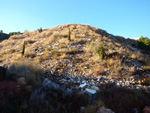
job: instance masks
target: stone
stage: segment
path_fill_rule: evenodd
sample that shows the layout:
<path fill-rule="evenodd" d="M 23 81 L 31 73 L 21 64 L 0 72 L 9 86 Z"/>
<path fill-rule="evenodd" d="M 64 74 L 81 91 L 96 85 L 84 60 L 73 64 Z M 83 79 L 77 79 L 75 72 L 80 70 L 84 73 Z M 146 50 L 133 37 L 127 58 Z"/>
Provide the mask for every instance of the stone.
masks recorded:
<path fill-rule="evenodd" d="M 138 109 L 137 108 L 133 108 L 132 111 L 132 113 L 138 113 Z"/>
<path fill-rule="evenodd" d="M 91 86 L 91 89 L 98 91 L 100 90 L 99 87 L 95 86 Z"/>
<path fill-rule="evenodd" d="M 145 106 L 143 110 L 143 113 L 150 113 L 150 106 Z"/>
<path fill-rule="evenodd" d="M 44 102 L 44 101 L 46 98 L 46 93 L 47 95 L 46 91 L 45 91 L 41 88 L 37 88 L 39 89 L 35 89 L 35 90 L 32 94 L 30 98 L 30 104 L 32 105 L 36 105 L 38 103 L 39 104 L 43 102 Z"/>
<path fill-rule="evenodd" d="M 1 66 L 0 67 L 0 81 L 3 81 L 5 79 L 6 75 L 6 68 L 5 68 Z"/>
<path fill-rule="evenodd" d="M 53 90 L 61 92 L 65 95 L 68 96 L 66 95 L 71 96 L 73 92 L 72 89 L 66 88 L 68 89 L 66 89 L 58 84 L 52 81 L 47 78 L 45 78 L 42 85 L 43 85 L 44 89 L 49 90 Z"/>
<path fill-rule="evenodd" d="M 97 110 L 97 113 L 115 113 L 113 111 L 109 109 L 104 107 L 103 105 L 102 107 Z"/>
<path fill-rule="evenodd" d="M 80 84 L 79 88 L 83 88 L 88 84 L 86 83 L 82 84 Z"/>
<path fill-rule="evenodd" d="M 87 108 L 83 106 L 83 107 L 80 108 L 80 113 L 86 113 L 86 110 Z"/>
<path fill-rule="evenodd" d="M 25 85 L 26 83 L 26 81 L 24 77 L 20 77 L 19 79 L 18 77 L 17 83 L 20 85 Z"/>
<path fill-rule="evenodd" d="M 60 90 L 60 85 L 56 84 L 58 83 L 53 82 L 47 78 L 45 78 L 42 85 L 43 85 L 44 89 L 45 88 L 51 89 Z"/>
<path fill-rule="evenodd" d="M 8 66 L 7 69 L 7 73 L 8 77 L 12 77 L 16 75 L 15 74 L 16 70 L 15 65 L 10 65 L 12 66 Z"/>
<path fill-rule="evenodd" d="M 86 88 L 85 91 L 89 92 L 87 93 L 94 95 L 92 94 L 96 94 L 96 91 L 91 89 Z"/>

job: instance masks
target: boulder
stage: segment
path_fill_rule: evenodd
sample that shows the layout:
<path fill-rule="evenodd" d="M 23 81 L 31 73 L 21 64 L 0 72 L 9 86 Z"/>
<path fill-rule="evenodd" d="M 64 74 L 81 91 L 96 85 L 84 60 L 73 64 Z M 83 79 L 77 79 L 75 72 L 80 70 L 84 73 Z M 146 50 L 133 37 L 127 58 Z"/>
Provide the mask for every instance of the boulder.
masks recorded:
<path fill-rule="evenodd" d="M 150 113 L 150 106 L 145 106 L 143 110 L 143 113 Z"/>
<path fill-rule="evenodd" d="M 103 105 L 102 107 L 98 109 L 97 113 L 115 113 L 113 111 L 109 109 L 104 107 Z"/>

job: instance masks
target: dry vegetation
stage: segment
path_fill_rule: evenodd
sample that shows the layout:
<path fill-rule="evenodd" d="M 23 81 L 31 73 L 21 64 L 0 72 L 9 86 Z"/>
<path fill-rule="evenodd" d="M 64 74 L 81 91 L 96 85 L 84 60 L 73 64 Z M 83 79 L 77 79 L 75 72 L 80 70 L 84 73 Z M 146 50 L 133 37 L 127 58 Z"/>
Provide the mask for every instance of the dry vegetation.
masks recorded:
<path fill-rule="evenodd" d="M 76 65 L 75 68 L 78 69 L 78 68 L 87 74 L 97 73 L 99 76 L 101 72 L 98 67 L 103 67 L 105 71 L 109 71 L 113 73 L 115 75 L 124 76 L 124 71 L 130 71 L 129 67 L 130 68 L 131 68 L 137 65 L 135 64 L 133 65 L 131 64 L 133 61 L 138 62 L 142 65 L 149 66 L 148 62 L 149 58 L 149 57 L 146 58 L 142 53 L 135 51 L 135 49 L 132 45 L 136 46 L 136 41 L 131 40 L 122 38 L 123 37 L 116 36 L 116 37 L 107 33 L 106 31 L 95 28 L 88 25 L 72 24 L 65 24 L 67 25 L 57 26 L 52 28 L 46 29 L 41 32 L 35 31 L 31 31 L 33 32 L 26 31 L 21 35 L 15 35 L 11 36 L 8 40 L 4 40 L 4 41 L 0 43 L 0 62 L 3 63 L 8 64 L 16 62 L 24 58 L 24 57 L 36 62 L 37 63 L 41 63 L 47 60 L 47 61 L 52 63 L 55 59 L 56 60 L 60 62 L 64 60 L 62 59 L 66 59 L 66 60 L 70 58 L 81 59 L 80 65 Z M 106 54 L 104 59 L 102 61 L 99 57 L 96 51 L 100 44 L 104 46 L 105 52 Z M 23 57 L 19 55 L 22 50 L 22 46 L 24 41 L 26 41 L 25 55 Z M 71 41 L 69 41 L 67 37 L 68 35 L 68 30 L 70 27 L 71 35 Z M 88 64 L 90 68 L 87 68 L 83 70 L 82 67 L 87 67 L 87 63 Z M 147 67 L 143 67 L 143 69 L 147 69 Z"/>

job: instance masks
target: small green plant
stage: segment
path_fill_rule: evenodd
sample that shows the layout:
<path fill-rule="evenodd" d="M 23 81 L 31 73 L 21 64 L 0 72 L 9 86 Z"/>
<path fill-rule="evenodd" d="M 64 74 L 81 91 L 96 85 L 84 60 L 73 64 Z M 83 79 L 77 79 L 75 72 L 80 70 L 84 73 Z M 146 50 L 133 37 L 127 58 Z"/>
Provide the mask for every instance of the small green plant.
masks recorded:
<path fill-rule="evenodd" d="M 138 41 L 138 47 L 141 49 L 146 50 L 150 50 L 150 39 L 147 37 L 145 37 L 141 36 Z"/>
<path fill-rule="evenodd" d="M 69 27 L 68 38 L 68 40 L 71 41 L 71 32 Z"/>
<path fill-rule="evenodd" d="M 25 41 L 24 41 L 21 54 L 22 54 L 22 57 L 24 55 L 25 51 Z"/>
<path fill-rule="evenodd" d="M 43 30 L 42 28 L 41 28 L 39 29 L 38 30 L 40 34 Z"/>
<path fill-rule="evenodd" d="M 96 51 L 100 58 L 103 59 L 105 56 L 105 51 L 103 45 L 99 45 L 98 49 Z"/>

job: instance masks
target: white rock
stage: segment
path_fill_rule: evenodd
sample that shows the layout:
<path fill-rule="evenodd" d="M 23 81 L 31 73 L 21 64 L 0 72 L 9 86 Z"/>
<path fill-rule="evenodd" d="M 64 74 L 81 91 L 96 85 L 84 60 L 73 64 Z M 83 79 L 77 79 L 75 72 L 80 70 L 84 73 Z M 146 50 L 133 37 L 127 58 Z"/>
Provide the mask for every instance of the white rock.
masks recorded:
<path fill-rule="evenodd" d="M 91 94 L 95 94 L 97 92 L 94 90 L 86 88 L 86 91 Z"/>
<path fill-rule="evenodd" d="M 79 88 L 83 88 L 88 84 L 86 83 L 82 84 L 80 84 Z"/>
<path fill-rule="evenodd" d="M 98 91 L 100 90 L 99 87 L 95 86 L 91 86 L 92 89 Z"/>

